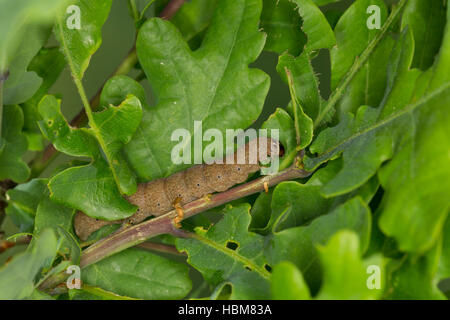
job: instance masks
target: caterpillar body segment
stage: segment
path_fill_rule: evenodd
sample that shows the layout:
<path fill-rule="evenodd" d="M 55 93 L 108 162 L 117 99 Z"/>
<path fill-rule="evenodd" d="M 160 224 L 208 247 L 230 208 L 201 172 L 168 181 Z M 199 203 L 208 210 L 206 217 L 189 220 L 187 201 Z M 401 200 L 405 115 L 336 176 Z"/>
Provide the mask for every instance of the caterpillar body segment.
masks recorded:
<path fill-rule="evenodd" d="M 279 146 L 278 141 L 264 137 L 260 137 L 251 141 L 238 149 L 234 154 L 223 160 L 224 163 L 217 163 L 196 165 L 183 171 L 178 172 L 168 177 L 158 179 L 145 183 L 138 184 L 137 193 L 127 197 L 128 201 L 138 207 L 137 213 L 126 219 L 113 221 L 106 221 L 92 218 L 81 212 L 77 212 L 74 222 L 75 232 L 81 240 L 85 241 L 91 233 L 106 225 L 121 223 L 137 224 L 150 216 L 159 216 L 176 208 L 178 215 L 174 224 L 178 226 L 183 218 L 182 206 L 213 192 L 223 192 L 237 184 L 245 182 L 250 174 L 259 171 L 261 167 L 259 162 L 267 162 L 269 156 L 279 156 Z"/>

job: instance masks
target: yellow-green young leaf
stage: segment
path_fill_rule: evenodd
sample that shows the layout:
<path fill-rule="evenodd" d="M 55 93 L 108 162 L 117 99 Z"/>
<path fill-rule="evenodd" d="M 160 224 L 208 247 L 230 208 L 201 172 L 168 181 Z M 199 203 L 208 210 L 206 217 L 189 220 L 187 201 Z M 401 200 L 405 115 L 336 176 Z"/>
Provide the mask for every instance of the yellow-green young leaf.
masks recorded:
<path fill-rule="evenodd" d="M 17 185 L 15 188 L 7 191 L 6 195 L 8 206 L 6 209 L 6 213 L 20 230 L 20 232 L 31 232 L 33 229 L 34 221 L 38 205 L 41 199 L 47 190 L 48 179 L 34 179 L 29 182 Z"/>
<path fill-rule="evenodd" d="M 0 299 L 5 300 L 10 300 L 23 299 L 32 295 L 36 285 L 36 280 L 42 269 L 50 266 L 54 259 L 57 251 L 57 240 L 53 231 L 49 230 L 45 230 L 37 239 L 33 239 L 32 243 L 26 251 L 14 257 L 12 261 L 0 269 Z"/>
<path fill-rule="evenodd" d="M 22 132 L 23 122 L 24 122 L 22 109 L 17 105 L 3 106 L 3 112 L 0 142 L 0 180 L 10 179 L 16 182 L 22 182 L 26 181 L 31 171 L 22 159 L 22 157 L 27 150 L 27 140 L 25 136 Z"/>
<path fill-rule="evenodd" d="M 133 214 L 137 208 L 124 199 L 119 192 L 112 170 L 101 154 L 97 140 L 91 133 L 89 129 L 75 129 L 70 127 L 60 111 L 60 101 L 52 96 L 45 96 L 39 104 L 39 111 L 43 119 L 39 125 L 45 137 L 51 141 L 57 150 L 73 156 L 91 157 L 92 161 L 89 165 L 72 167 L 57 174 L 50 179 L 49 186 L 51 199 L 80 210 L 92 217 L 113 220 L 125 218 Z M 114 132 L 121 131 L 122 127 Z"/>
<path fill-rule="evenodd" d="M 157 105 L 144 111 L 143 120 L 135 136 L 125 148 L 126 155 L 140 179 L 147 180 L 169 175 L 188 166 L 174 164 L 171 159 L 171 150 L 179 141 L 171 141 L 172 134 L 176 129 L 185 128 L 191 133 L 191 139 L 184 140 L 184 145 L 193 147 L 194 121 L 202 121 L 203 131 L 213 127 L 224 133 L 226 129 L 246 128 L 257 119 L 261 111 L 269 86 L 269 77 L 261 71 L 248 68 L 248 64 L 255 60 L 263 48 L 265 35 L 257 30 L 262 5 L 260 0 L 223 0 L 218 3 L 213 19 L 200 48 L 192 52 L 178 31 L 170 22 L 157 18 L 149 19 L 140 29 L 136 44 L 139 61 L 151 84 L 158 101 Z M 196 127 L 195 131 L 199 134 L 200 130 Z"/>
<path fill-rule="evenodd" d="M 95 287 L 83 284 L 82 289 L 72 289 L 68 292 L 70 300 L 137 300 L 137 299 L 119 295 L 109 291 L 107 291 L 98 287 Z"/>
<path fill-rule="evenodd" d="M 318 259 L 318 254 L 316 248 L 317 244 L 324 244 L 339 230 L 347 229 L 355 231 L 359 236 L 362 242 L 360 248 L 363 253 L 367 248 L 370 235 L 371 223 L 370 209 L 366 205 L 358 196 L 341 205 L 329 213 L 313 220 L 309 225 L 286 229 L 268 237 L 264 251 L 268 261 L 271 266 L 286 260 L 295 264 L 302 273 L 312 292 L 317 292 L 321 281 L 321 268 Z"/>
<path fill-rule="evenodd" d="M 413 117 L 413 122 L 405 121 L 408 130 L 402 130 L 402 143 L 397 147 L 402 151 L 387 165 L 383 167 L 379 174 L 380 181 L 387 193 L 383 207 L 384 211 L 379 223 L 382 230 L 387 234 L 396 238 L 401 249 L 422 252 L 432 247 L 440 235 L 449 209 L 448 195 L 450 191 L 450 167 L 448 163 L 448 152 L 450 148 L 450 110 L 448 106 L 450 102 L 450 73 L 448 72 L 450 64 L 450 6 L 447 6 L 447 21 L 443 40 L 439 55 L 431 69 L 431 75 L 424 78 L 431 80 L 427 83 L 423 83 L 427 89 L 421 91 L 424 95 L 420 101 L 410 107 L 407 116 Z"/>
<path fill-rule="evenodd" d="M 107 18 L 112 4 L 112 0 L 72 0 L 71 4 L 76 6 L 80 9 L 67 12 L 65 10 L 61 11 L 57 18 L 57 22 L 54 29 L 54 33 L 60 44 L 62 50 L 70 67 L 72 74 L 77 78 L 81 80 L 88 66 L 91 57 L 101 45 L 101 29 Z M 68 19 L 74 23 L 79 18 L 79 28 L 68 28 Z"/>
<path fill-rule="evenodd" d="M 271 279 L 271 289 L 272 299 L 279 300 L 307 300 L 311 299 L 309 289 L 303 278 L 301 273 L 294 264 L 288 261 L 282 261 L 274 267 L 272 272 Z"/>
<path fill-rule="evenodd" d="M 157 300 L 160 299 L 182 299 L 188 294 L 192 287 L 191 281 L 188 275 L 188 267 L 184 264 L 167 259 L 143 250 L 131 248 L 123 251 L 85 268 L 82 272 L 82 279 L 83 283 L 103 289 L 122 296 L 126 296 L 136 298 Z"/>
<path fill-rule="evenodd" d="M 435 57 L 439 51 L 446 20 L 445 1 L 410 0 L 406 3 L 401 23 L 403 28 L 408 26 L 412 29 L 416 48 L 413 61 L 412 66 L 425 70 L 433 64 Z"/>
<path fill-rule="evenodd" d="M 386 20 L 387 16 L 387 9 L 383 0 L 356 0 L 345 12 L 336 25 L 335 30 L 337 45 L 330 51 L 332 68 L 331 71 L 331 86 L 334 91 L 351 67 L 372 40 L 381 31 L 378 29 L 369 29 L 367 23 L 371 21 L 371 14 L 367 13 L 368 8 L 373 5 L 380 7 L 380 26 L 382 26 Z M 339 116 L 343 116 L 348 112 L 356 113 L 356 110 L 362 105 L 366 105 L 374 107 L 378 106 L 382 99 L 386 86 L 386 70 L 392 48 L 396 41 L 389 36 L 385 36 L 373 51 L 367 62 L 360 69 L 349 84 L 337 106 Z"/>
<path fill-rule="evenodd" d="M 446 299 L 443 293 L 438 289 L 437 285 L 438 281 L 436 277 L 442 250 L 442 244 L 439 240 L 434 247 L 422 256 L 412 255 L 407 256 L 405 260 L 398 268 L 394 265 L 399 263 L 394 260 L 391 264 L 395 266 L 391 276 L 392 280 L 390 282 L 392 287 L 387 292 L 386 298 L 396 300 L 433 300 Z"/>
<path fill-rule="evenodd" d="M 359 247 L 359 239 L 357 234 L 352 231 L 344 230 L 333 235 L 326 245 L 318 247 L 319 256 L 322 267 L 323 278 L 321 288 L 316 298 L 330 300 L 360 300 L 375 299 L 380 298 L 384 290 L 383 286 L 384 282 L 384 265 L 380 256 L 376 256 L 364 261 L 361 258 L 361 251 Z"/>
<path fill-rule="evenodd" d="M 188 253 L 188 263 L 201 272 L 205 280 L 215 288 L 212 298 L 218 298 L 225 286 L 231 286 L 230 299 L 268 299 L 270 294 L 269 273 L 265 268 L 266 262 L 263 253 L 264 237 L 248 231 L 250 220 L 249 210 L 250 206 L 246 204 L 242 204 L 235 207 L 228 206 L 224 211 L 224 216 L 218 223 L 207 230 L 197 227 L 196 234 L 193 238 L 177 239 L 176 243 L 177 249 Z"/>
<path fill-rule="evenodd" d="M 264 48 L 265 50 L 279 53 L 288 52 L 293 55 L 297 55 L 301 53 L 306 42 L 306 35 L 301 31 L 302 21 L 300 15 L 299 15 L 294 2 L 289 0 L 281 0 L 277 1 L 269 0 L 263 0 L 263 9 L 261 15 L 261 21 L 260 25 L 267 34 L 267 40 Z"/>

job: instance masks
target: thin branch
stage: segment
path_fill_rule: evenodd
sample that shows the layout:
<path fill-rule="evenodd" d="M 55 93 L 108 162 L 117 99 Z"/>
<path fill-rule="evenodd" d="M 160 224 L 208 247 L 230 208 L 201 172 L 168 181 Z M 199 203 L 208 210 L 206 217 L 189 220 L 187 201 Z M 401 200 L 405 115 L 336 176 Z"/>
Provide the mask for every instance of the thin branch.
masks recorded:
<path fill-rule="evenodd" d="M 159 15 L 162 19 L 165 19 L 170 20 L 175 14 L 183 4 L 186 1 L 184 0 L 171 0 Z"/>
<path fill-rule="evenodd" d="M 0 140 L 2 136 L 2 130 L 3 112 L 3 85 L 4 83 L 7 79 L 9 75 L 9 72 L 7 71 L 5 72 L 0 74 Z"/>
<path fill-rule="evenodd" d="M 89 247 L 83 252 L 80 263 L 80 267 L 85 267 L 113 254 L 143 242 L 152 237 L 162 234 L 172 234 L 175 232 L 181 232 L 181 230 L 176 229 L 173 224 L 173 219 L 178 215 L 175 209 L 168 213 L 131 227 L 123 228 Z M 210 209 L 240 198 L 259 192 L 263 191 L 266 182 L 270 187 L 283 181 L 295 179 L 309 176 L 311 173 L 292 167 L 288 169 L 270 176 L 265 176 L 223 192 L 207 196 L 194 201 L 187 204 L 183 207 L 185 219 Z"/>
<path fill-rule="evenodd" d="M 173 254 L 176 255 L 185 256 L 187 255 L 183 252 L 179 252 L 174 246 L 157 243 L 153 242 L 147 242 L 149 241 L 138 244 L 136 247 L 139 248 L 152 251 L 156 251 L 160 252 Z"/>
<path fill-rule="evenodd" d="M 11 248 L 16 246 L 17 245 L 28 245 L 31 241 L 31 236 L 27 236 L 19 238 L 15 241 L 4 240 L 0 241 L 0 253 L 2 253 Z"/>
<path fill-rule="evenodd" d="M 128 4 L 129 10 L 132 16 L 136 23 L 139 19 L 139 13 L 136 5 L 135 0 L 128 0 Z"/>
<path fill-rule="evenodd" d="M 174 226 L 173 220 L 177 215 L 176 209 L 168 213 L 131 227 L 122 228 L 105 238 L 100 240 L 83 251 L 80 262 L 80 267 L 86 267 L 118 252 L 137 245 L 141 245 L 144 241 L 161 234 L 171 234 L 177 237 L 190 237 L 189 233 L 179 229 Z M 245 184 L 243 184 L 223 192 L 203 197 L 187 204 L 183 207 L 185 219 L 193 216 L 205 211 L 243 197 L 266 190 L 265 189 L 266 182 L 269 187 L 284 181 L 307 177 L 313 172 L 307 172 L 293 166 L 285 170 L 270 176 L 261 177 Z M 52 288 L 63 282 L 67 278 L 67 274 L 63 273 L 59 273 L 46 279 L 39 288 L 41 290 L 47 290 Z"/>
<path fill-rule="evenodd" d="M 356 58 L 354 63 L 339 85 L 333 92 L 328 101 L 324 109 L 320 113 L 316 119 L 314 123 L 314 128 L 318 127 L 321 123 L 324 118 L 327 114 L 335 105 L 343 95 L 347 87 L 361 68 L 369 58 L 374 51 L 376 47 L 383 38 L 386 33 L 391 26 L 396 20 L 405 5 L 407 0 L 400 0 L 399 4 L 395 7 L 378 34 L 372 40 L 360 56 Z"/>
<path fill-rule="evenodd" d="M 285 68 L 285 72 L 287 76 L 288 81 L 288 85 L 290 93 L 293 106 L 294 118 L 294 123 L 296 135 L 296 140 L 297 146 L 300 146 L 301 138 L 299 125 L 298 114 L 298 107 L 299 109 L 297 97 L 295 90 L 294 82 L 291 71 L 286 67 Z"/>

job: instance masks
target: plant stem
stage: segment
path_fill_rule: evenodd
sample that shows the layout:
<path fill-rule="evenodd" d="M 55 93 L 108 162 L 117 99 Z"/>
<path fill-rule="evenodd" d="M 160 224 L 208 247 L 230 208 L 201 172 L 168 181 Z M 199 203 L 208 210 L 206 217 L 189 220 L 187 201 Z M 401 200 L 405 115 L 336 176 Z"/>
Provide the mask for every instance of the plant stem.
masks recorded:
<path fill-rule="evenodd" d="M 380 42 L 383 38 L 390 27 L 395 21 L 399 15 L 405 5 L 407 0 L 401 0 L 398 4 L 393 10 L 384 24 L 380 31 L 375 37 L 369 44 L 360 56 L 356 58 L 354 63 L 350 69 L 344 77 L 341 82 L 338 86 L 333 92 L 328 101 L 324 109 L 320 113 L 316 119 L 314 123 L 314 128 L 318 127 L 323 119 L 326 115 L 335 105 L 339 100 L 343 94 L 349 84 L 360 69 L 365 63 L 374 51 L 376 47 Z"/>
<path fill-rule="evenodd" d="M 139 19 L 139 13 L 136 5 L 135 0 L 128 0 L 128 6 L 131 14 L 135 22 L 137 22 Z"/>
<path fill-rule="evenodd" d="M 185 252 L 180 252 L 173 246 L 163 244 L 159 243 L 151 242 L 146 241 L 137 245 L 136 247 L 139 248 L 152 251 L 156 251 L 160 252 L 173 254 L 175 255 L 186 256 Z"/>
<path fill-rule="evenodd" d="M 162 19 L 165 19 L 170 20 L 175 14 L 185 1 L 186 0 L 171 0 L 159 15 Z"/>
<path fill-rule="evenodd" d="M 138 19 L 142 20 L 144 17 L 145 13 L 147 10 L 156 0 L 150 0 L 147 4 L 142 10 L 140 14 L 140 18 Z"/>
<path fill-rule="evenodd" d="M 122 228 L 105 238 L 100 240 L 83 251 L 80 262 L 80 267 L 84 268 L 114 254 L 126 249 L 140 244 L 152 237 L 162 234 L 171 234 L 177 237 L 192 237 L 193 235 L 175 227 L 173 221 L 177 214 L 177 210 L 173 210 L 165 214 L 154 218 L 131 227 L 126 227 Z M 191 217 L 205 211 L 243 197 L 266 190 L 265 189 L 265 182 L 271 187 L 281 182 L 310 176 L 312 172 L 304 171 L 293 166 L 285 170 L 277 173 L 273 175 L 261 177 L 245 184 L 238 186 L 223 192 L 203 197 L 187 204 L 183 207 L 184 215 L 184 219 Z M 47 290 L 52 288 L 65 280 L 69 276 L 63 272 L 49 277 L 39 287 L 40 290 Z"/>
<path fill-rule="evenodd" d="M 82 255 L 80 263 L 80 267 L 85 267 L 113 254 L 143 242 L 152 237 L 166 233 L 172 234 L 177 231 L 173 224 L 173 219 L 178 215 L 175 209 L 168 213 L 137 225 L 130 227 L 120 229 L 113 234 L 99 241 L 85 250 Z M 204 197 L 189 203 L 183 207 L 184 215 L 185 219 L 210 209 L 232 201 L 264 190 L 264 185 L 267 181 L 270 187 L 284 181 L 309 176 L 311 173 L 292 167 L 288 169 L 270 176 L 266 176 L 228 190 L 223 192 Z"/>
<path fill-rule="evenodd" d="M 7 78 L 9 74 L 8 72 L 0 72 L 0 143 L 1 145 L 2 130 L 3 112 L 3 85 Z"/>
<path fill-rule="evenodd" d="M 292 77 L 292 73 L 290 71 L 286 66 L 285 68 L 285 72 L 287 76 L 288 81 L 288 85 L 290 93 L 293 106 L 294 118 L 294 123 L 296 135 L 296 143 L 298 148 L 300 145 L 300 138 L 301 140 L 300 131 L 298 117 L 298 103 L 297 96 L 295 91 L 294 82 Z"/>

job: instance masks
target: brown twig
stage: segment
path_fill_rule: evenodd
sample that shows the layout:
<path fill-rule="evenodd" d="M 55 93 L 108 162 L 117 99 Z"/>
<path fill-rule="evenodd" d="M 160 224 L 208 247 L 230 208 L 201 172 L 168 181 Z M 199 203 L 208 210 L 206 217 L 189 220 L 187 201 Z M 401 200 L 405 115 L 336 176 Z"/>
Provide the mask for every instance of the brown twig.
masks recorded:
<path fill-rule="evenodd" d="M 152 251 L 155 251 L 177 255 L 185 256 L 186 254 L 183 252 L 179 252 L 174 246 L 162 244 L 161 243 L 149 242 L 148 241 L 139 244 L 135 247 L 139 248 Z"/>
<path fill-rule="evenodd" d="M 172 210 L 171 212 L 131 227 L 122 228 L 105 238 L 100 240 L 83 251 L 80 262 L 80 267 L 84 268 L 105 258 L 126 249 L 140 244 L 152 237 L 162 234 L 171 234 L 177 237 L 190 237 L 189 233 L 176 228 L 173 223 L 173 219 L 177 216 L 176 210 Z M 240 185 L 226 191 L 201 198 L 187 204 L 183 208 L 185 218 L 191 217 L 202 212 L 246 196 L 263 191 L 266 183 L 271 187 L 281 182 L 306 177 L 312 174 L 293 166 L 285 170 L 270 176 L 261 177 L 245 184 Z M 60 273 L 48 278 L 40 286 L 39 290 L 47 290 L 55 286 L 64 281 L 68 276 L 64 273 Z"/>
<path fill-rule="evenodd" d="M 183 4 L 186 1 L 184 0 L 171 0 L 159 15 L 162 19 L 170 20 L 175 14 Z"/>
<path fill-rule="evenodd" d="M 2 253 L 11 248 L 17 245 L 28 245 L 31 241 L 31 236 L 27 236 L 19 238 L 15 241 L 11 241 L 7 240 L 0 241 L 0 253 Z"/>
<path fill-rule="evenodd" d="M 83 252 L 80 263 L 80 267 L 85 267 L 115 253 L 143 242 L 152 237 L 162 234 L 172 234 L 182 232 L 174 227 L 173 220 L 177 215 L 176 209 L 168 213 L 137 225 L 121 229 L 89 247 Z M 310 176 L 310 173 L 293 167 L 288 169 L 272 175 L 259 178 L 247 183 L 233 188 L 223 192 L 204 197 L 189 203 L 183 207 L 185 219 L 210 209 L 240 198 L 259 192 L 264 191 L 264 184 L 267 182 L 270 187 L 283 181 Z M 175 234 L 177 237 L 181 234 Z"/>
<path fill-rule="evenodd" d="M 53 144 L 49 144 L 43 152 L 41 157 L 34 159 L 30 164 L 32 168 L 32 177 L 37 177 L 48 165 L 54 159 L 58 152 L 54 147 Z M 107 79 L 109 79 L 114 76 L 127 74 L 134 66 L 138 62 L 135 45 L 133 46 L 122 62 L 120 64 L 110 75 Z M 159 15 L 160 18 L 168 20 L 172 18 L 185 1 L 186 0 L 171 0 Z M 70 125 L 74 127 L 78 127 L 84 125 L 87 121 L 85 110 L 84 108 L 71 120 Z M 106 82 L 105 81 L 90 100 L 89 103 L 93 111 L 96 110 L 99 104 L 101 92 Z"/>

